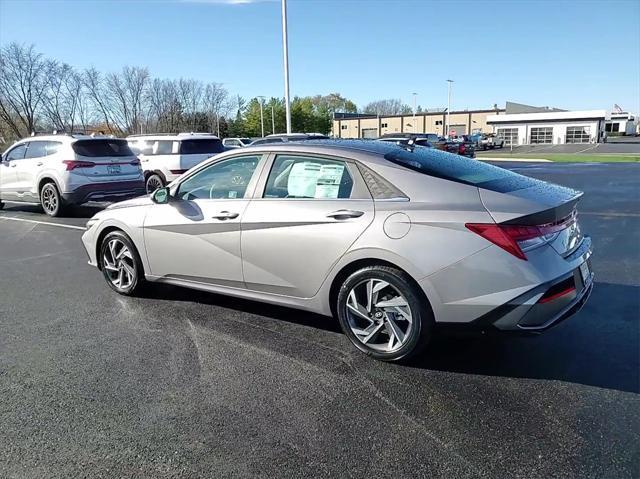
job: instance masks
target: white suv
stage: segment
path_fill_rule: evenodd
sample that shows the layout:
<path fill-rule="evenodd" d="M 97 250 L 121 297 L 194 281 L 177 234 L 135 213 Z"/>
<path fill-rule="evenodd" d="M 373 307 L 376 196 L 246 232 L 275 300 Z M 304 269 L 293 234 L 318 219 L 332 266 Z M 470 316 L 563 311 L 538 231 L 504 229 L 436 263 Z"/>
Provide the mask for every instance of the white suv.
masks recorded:
<path fill-rule="evenodd" d="M 130 146 L 140 159 L 145 179 L 146 191 L 150 193 L 172 181 L 191 168 L 205 160 L 226 150 L 218 136 L 208 134 L 190 133 L 181 133 L 176 135 L 163 134 L 149 135 L 133 135 L 126 138 Z"/>
<path fill-rule="evenodd" d="M 222 140 L 224 147 L 228 149 L 235 149 L 245 147 L 251 144 L 253 140 L 251 138 L 241 137 L 243 138 L 237 137 L 239 138 L 226 138 Z"/>
<path fill-rule="evenodd" d="M 0 163 L 0 209 L 4 201 L 13 202 L 40 203 L 48 216 L 59 216 L 65 205 L 80 204 L 90 201 L 115 201 L 145 194 L 144 180 L 139 161 L 128 146 L 126 140 L 107 137 L 93 137 L 85 135 L 63 135 L 34 136 L 18 141 L 3 154 Z"/>

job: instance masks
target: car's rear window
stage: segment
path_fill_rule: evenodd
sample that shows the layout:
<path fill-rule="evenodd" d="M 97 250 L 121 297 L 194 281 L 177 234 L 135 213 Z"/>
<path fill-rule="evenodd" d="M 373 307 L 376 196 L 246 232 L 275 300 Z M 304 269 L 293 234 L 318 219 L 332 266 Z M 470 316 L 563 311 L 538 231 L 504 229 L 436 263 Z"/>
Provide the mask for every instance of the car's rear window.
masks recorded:
<path fill-rule="evenodd" d="M 115 157 L 134 156 L 134 154 L 129 147 L 126 140 L 110 139 L 102 139 L 98 140 L 80 140 L 72 144 L 72 148 L 76 154 L 87 157 Z"/>
<path fill-rule="evenodd" d="M 181 140 L 179 154 L 212 154 L 219 153 L 224 151 L 224 147 L 221 140 L 217 139 L 191 139 L 187 140 Z"/>
<path fill-rule="evenodd" d="M 433 149 L 417 148 L 413 149 L 399 149 L 384 154 L 385 159 L 393 163 L 423 174 L 498 192 L 509 192 L 534 186 L 536 182 L 528 177 L 479 161 Z"/>

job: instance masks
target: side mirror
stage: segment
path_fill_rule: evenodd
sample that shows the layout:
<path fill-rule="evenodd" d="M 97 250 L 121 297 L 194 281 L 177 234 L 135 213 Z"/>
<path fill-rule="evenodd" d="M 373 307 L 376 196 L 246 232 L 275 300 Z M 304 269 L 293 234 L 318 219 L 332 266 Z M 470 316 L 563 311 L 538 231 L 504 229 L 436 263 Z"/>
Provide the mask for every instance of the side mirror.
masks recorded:
<path fill-rule="evenodd" d="M 165 204 L 169 203 L 170 197 L 170 192 L 168 187 L 162 187 L 154 191 L 151 195 L 151 199 L 154 203 L 159 204 Z"/>

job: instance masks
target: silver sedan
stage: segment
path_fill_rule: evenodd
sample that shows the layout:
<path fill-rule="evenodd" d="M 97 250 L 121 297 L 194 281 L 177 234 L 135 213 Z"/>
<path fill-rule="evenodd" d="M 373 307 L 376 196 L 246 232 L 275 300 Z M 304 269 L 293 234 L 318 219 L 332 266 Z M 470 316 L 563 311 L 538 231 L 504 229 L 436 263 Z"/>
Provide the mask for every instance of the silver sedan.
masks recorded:
<path fill-rule="evenodd" d="M 164 283 L 277 304 L 337 317 L 347 337 L 360 350 L 380 360 L 400 360 L 416 354 L 426 346 L 437 325 L 501 331 L 540 332 L 575 313 L 584 303 L 592 290 L 591 239 L 580 232 L 576 206 L 583 193 L 536 180 L 493 166 L 429 148 L 367 141 L 324 141 L 264 145 L 226 152 L 201 164 L 147 197 L 114 204 L 90 219 L 83 240 L 92 265 L 101 270 L 108 285 L 119 294 L 135 295 L 145 283 Z"/>

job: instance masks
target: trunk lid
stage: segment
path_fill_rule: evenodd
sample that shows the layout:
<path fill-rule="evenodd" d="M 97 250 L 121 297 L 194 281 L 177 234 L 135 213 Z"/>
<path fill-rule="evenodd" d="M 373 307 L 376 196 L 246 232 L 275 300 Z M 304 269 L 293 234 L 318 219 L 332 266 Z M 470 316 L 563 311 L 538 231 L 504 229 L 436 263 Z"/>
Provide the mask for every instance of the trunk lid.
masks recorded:
<path fill-rule="evenodd" d="M 104 182 L 125 181 L 138 178 L 141 174 L 140 162 L 129 148 L 125 140 L 113 139 L 89 139 L 76 141 L 72 146 L 75 153 L 75 162 L 68 162 L 67 169 L 83 175 L 91 182 Z"/>
<path fill-rule="evenodd" d="M 583 238 L 577 218 L 577 204 L 583 193 L 569 188 L 528 178 L 531 182 L 528 187 L 505 192 L 500 192 L 487 189 L 479 188 L 480 196 L 485 207 L 497 223 L 505 225 L 522 226 L 537 226 L 543 231 L 551 232 L 544 236 L 548 244 L 554 248 L 559 254 L 565 256 L 571 254 L 580 244 Z"/>

